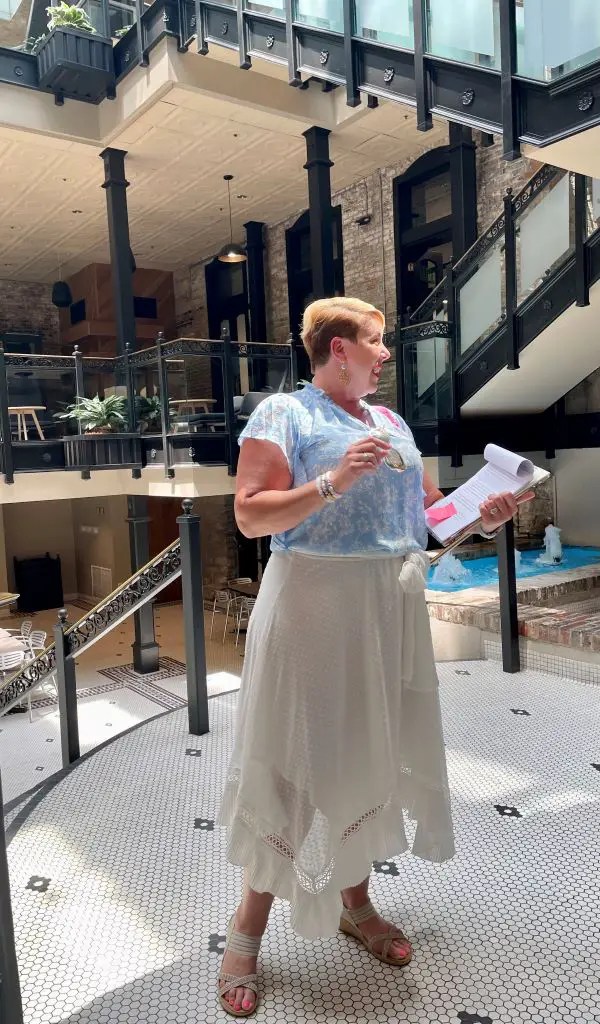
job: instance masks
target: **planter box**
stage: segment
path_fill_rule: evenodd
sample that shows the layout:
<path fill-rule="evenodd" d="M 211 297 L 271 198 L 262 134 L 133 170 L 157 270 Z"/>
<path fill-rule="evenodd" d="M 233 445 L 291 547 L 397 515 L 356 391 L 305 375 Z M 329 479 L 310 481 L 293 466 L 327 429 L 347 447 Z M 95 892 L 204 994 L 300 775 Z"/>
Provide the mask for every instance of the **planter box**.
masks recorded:
<path fill-rule="evenodd" d="M 57 28 L 52 30 L 41 45 L 37 55 L 38 65 L 39 86 L 53 93 L 58 100 L 67 97 L 97 104 L 107 97 L 115 97 L 115 74 L 112 41 L 91 33 L 65 28 Z"/>
<path fill-rule="evenodd" d="M 99 469 L 141 467 L 141 440 L 139 434 L 93 434 L 91 435 L 80 435 L 64 438 L 65 458 L 66 469 L 81 469 L 94 468 Z"/>

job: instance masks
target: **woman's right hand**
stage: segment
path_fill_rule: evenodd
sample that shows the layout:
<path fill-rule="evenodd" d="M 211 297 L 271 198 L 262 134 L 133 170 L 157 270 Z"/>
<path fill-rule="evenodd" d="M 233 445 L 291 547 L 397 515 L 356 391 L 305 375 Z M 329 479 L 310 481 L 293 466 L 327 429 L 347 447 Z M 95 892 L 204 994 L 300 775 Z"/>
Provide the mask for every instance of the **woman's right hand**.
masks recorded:
<path fill-rule="evenodd" d="M 388 442 L 370 435 L 351 445 L 338 465 L 331 473 L 331 482 L 334 489 L 340 493 L 344 493 L 351 489 L 365 474 L 376 472 L 391 446 Z"/>

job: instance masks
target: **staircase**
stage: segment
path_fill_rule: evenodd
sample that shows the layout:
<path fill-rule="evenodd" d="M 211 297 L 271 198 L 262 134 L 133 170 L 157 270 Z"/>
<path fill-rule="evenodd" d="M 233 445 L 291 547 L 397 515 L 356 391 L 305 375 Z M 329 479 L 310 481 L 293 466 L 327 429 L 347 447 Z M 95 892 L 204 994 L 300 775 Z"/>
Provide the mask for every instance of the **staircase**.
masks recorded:
<path fill-rule="evenodd" d="M 600 233 L 592 216 L 592 182 L 583 176 L 544 165 L 516 196 L 507 193 L 502 213 L 455 265 L 412 317 L 408 326 L 397 328 L 399 404 L 408 423 L 416 430 L 427 454 L 440 453 L 440 425 L 459 459 L 460 436 L 475 429 L 477 419 L 527 417 L 533 421 L 545 416 L 563 396 L 600 366 L 600 347 L 597 342 L 597 313 L 600 302 Z"/>

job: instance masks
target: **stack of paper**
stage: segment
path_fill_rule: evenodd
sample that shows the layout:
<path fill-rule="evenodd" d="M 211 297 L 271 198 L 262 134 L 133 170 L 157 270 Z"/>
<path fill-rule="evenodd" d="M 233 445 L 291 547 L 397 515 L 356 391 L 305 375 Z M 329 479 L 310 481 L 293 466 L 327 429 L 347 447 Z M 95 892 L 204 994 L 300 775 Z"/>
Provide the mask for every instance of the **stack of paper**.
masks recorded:
<path fill-rule="evenodd" d="M 450 496 L 441 499 L 426 510 L 427 525 L 432 536 L 445 546 L 462 534 L 475 527 L 480 521 L 479 506 L 493 494 L 508 492 L 518 495 L 539 485 L 551 476 L 548 472 L 534 465 L 531 461 L 498 446 L 489 443 L 483 452 L 487 464 L 465 483 L 459 486 Z"/>

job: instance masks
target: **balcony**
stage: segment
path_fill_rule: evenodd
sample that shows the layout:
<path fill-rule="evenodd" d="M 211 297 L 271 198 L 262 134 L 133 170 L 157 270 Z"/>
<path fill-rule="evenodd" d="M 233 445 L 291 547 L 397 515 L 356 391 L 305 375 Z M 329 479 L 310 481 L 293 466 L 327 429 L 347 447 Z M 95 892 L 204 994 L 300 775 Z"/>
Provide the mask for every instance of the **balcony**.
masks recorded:
<path fill-rule="evenodd" d="M 115 358 L 83 357 L 77 348 L 72 356 L 51 356 L 0 352 L 0 469 L 6 483 L 12 483 L 16 474 L 74 470 L 88 480 L 92 472 L 110 469 L 130 469 L 135 478 L 147 467 L 162 467 L 166 478 L 173 479 L 177 466 L 224 466 L 233 475 L 237 464 L 237 437 L 253 408 L 270 393 L 291 388 L 294 376 L 292 347 L 284 345 L 186 339 L 166 341 L 160 336 L 155 345 Z M 79 429 L 77 415 L 65 418 L 67 411 L 94 397 L 116 396 L 121 415 L 109 427 L 98 423 L 86 432 Z"/>
<path fill-rule="evenodd" d="M 157 0 L 150 4 L 103 0 L 81 0 L 100 41 L 112 41 L 109 79 L 100 81 L 96 67 L 93 86 L 86 90 L 93 68 L 79 68 L 84 80 L 75 85 L 77 56 L 70 56 L 69 81 L 48 78 L 41 52 L 21 52 L 15 61 L 15 48 L 0 47 L 0 80 L 33 88 L 50 88 L 60 102 L 65 95 L 95 103 L 113 95 L 115 86 L 136 67 L 150 64 L 152 50 L 162 39 L 172 37 L 181 53 L 189 49 L 194 39 L 197 52 L 207 56 L 215 46 L 236 52 L 240 67 L 249 71 L 256 60 L 279 66 L 291 85 L 304 88 L 310 78 L 322 82 L 326 88 L 345 87 L 348 103 L 356 107 L 365 95 L 373 106 L 379 98 L 395 100 L 417 108 L 419 128 L 427 130 L 436 116 L 503 136 L 506 156 L 516 156 L 522 143 L 538 146 L 551 144 L 600 123 L 600 6 L 591 0 L 465 0 L 459 19 L 446 0 L 229 0 Z M 36 1 L 29 28 L 44 32 L 43 3 Z M 24 42 L 17 49 L 29 49 Z"/>

